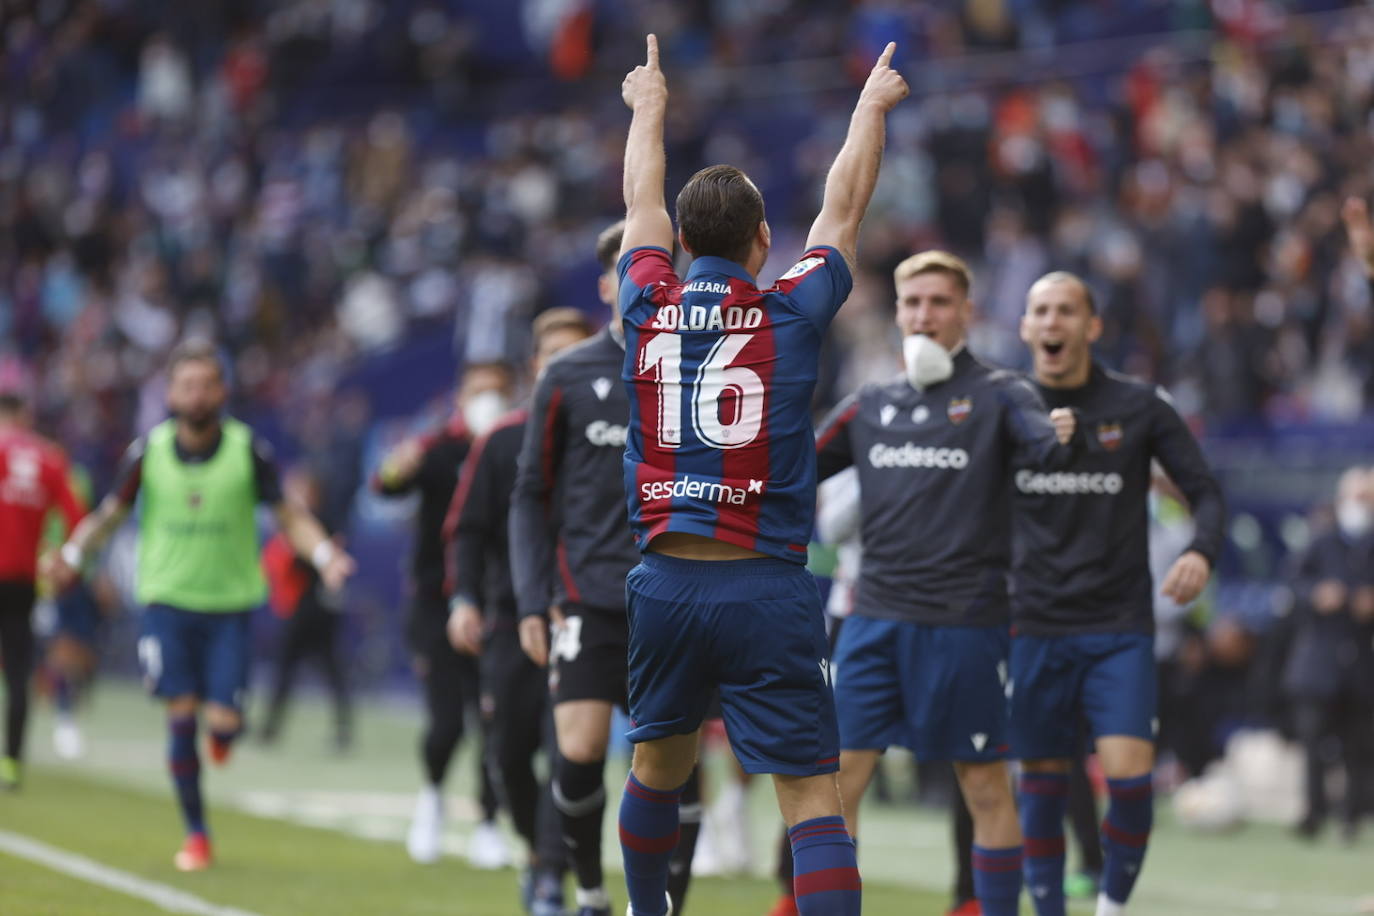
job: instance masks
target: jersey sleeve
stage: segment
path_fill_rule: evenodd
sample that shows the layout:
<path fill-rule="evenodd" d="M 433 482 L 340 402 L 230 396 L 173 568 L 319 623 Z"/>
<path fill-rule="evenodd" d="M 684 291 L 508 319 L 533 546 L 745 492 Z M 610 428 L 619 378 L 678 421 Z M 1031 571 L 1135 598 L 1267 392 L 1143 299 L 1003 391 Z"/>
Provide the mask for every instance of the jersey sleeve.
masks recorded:
<path fill-rule="evenodd" d="M 836 248 L 829 246 L 815 246 L 805 252 L 801 259 L 779 278 L 775 286 L 792 304 L 820 330 L 826 329 L 852 290 L 853 283 L 852 274 L 843 256 Z"/>
<path fill-rule="evenodd" d="M 1150 443 L 1152 453 L 1168 475 L 1187 498 L 1195 527 L 1194 539 L 1187 549 L 1199 552 L 1215 567 L 1224 541 L 1225 511 L 1224 500 L 1219 483 L 1209 467 L 1195 438 L 1166 395 L 1158 389 L 1151 403 Z"/>
<path fill-rule="evenodd" d="M 679 285 L 680 281 L 673 267 L 670 252 L 661 247 L 651 246 L 631 249 L 621 256 L 617 266 L 617 273 L 619 280 L 618 304 L 620 313 L 624 319 L 634 324 L 642 320 L 645 312 L 661 304 L 657 297 L 662 295 L 661 290 Z"/>
<path fill-rule="evenodd" d="M 141 437 L 130 444 L 121 459 L 115 477 L 115 482 L 110 495 L 125 507 L 130 507 L 135 503 L 141 484 L 142 461 L 146 447 L 146 439 Z"/>
<path fill-rule="evenodd" d="M 485 436 L 474 444 L 462 470 L 443 528 L 445 546 L 447 590 L 453 597 L 483 609 L 484 599 L 482 589 L 486 574 L 486 544 L 490 538 L 505 536 L 503 520 L 496 518 L 495 450 L 490 448 L 490 436 Z"/>
<path fill-rule="evenodd" d="M 255 483 L 258 502 L 271 506 L 279 504 L 283 497 L 279 471 L 272 446 L 265 439 L 254 435 L 252 443 L 252 453 Z"/>
<path fill-rule="evenodd" d="M 857 537 L 862 527 L 861 492 L 857 470 L 851 467 L 826 480 L 819 489 L 816 520 L 817 538 L 823 543 L 837 545 Z"/>
<path fill-rule="evenodd" d="M 855 393 L 840 403 L 823 422 L 817 434 L 816 443 L 819 480 L 824 480 L 853 465 L 850 425 L 860 409 L 859 395 Z"/>
<path fill-rule="evenodd" d="M 1047 470 L 1062 470 L 1071 464 L 1080 450 L 1083 437 L 1081 428 L 1076 428 L 1072 439 L 1066 444 L 1059 443 L 1046 406 L 1040 395 L 1026 379 L 1008 373 L 1000 383 L 998 390 L 1003 409 L 1004 431 L 1011 441 L 1018 463 Z"/>
<path fill-rule="evenodd" d="M 512 496 L 509 530 L 511 569 L 519 617 L 547 614 L 553 595 L 553 578 L 556 561 L 556 534 L 553 503 L 564 443 L 563 393 L 553 373 L 546 370 L 537 382 L 517 466 L 516 484 Z"/>

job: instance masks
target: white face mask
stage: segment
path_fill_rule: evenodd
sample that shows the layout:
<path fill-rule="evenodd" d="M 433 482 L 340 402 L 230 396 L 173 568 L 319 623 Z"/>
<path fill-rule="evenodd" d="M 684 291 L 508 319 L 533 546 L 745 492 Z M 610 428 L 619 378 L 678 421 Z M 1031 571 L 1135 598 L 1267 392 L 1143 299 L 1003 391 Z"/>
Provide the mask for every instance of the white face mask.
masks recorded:
<path fill-rule="evenodd" d="M 915 334 L 903 338 L 903 353 L 907 378 L 914 388 L 921 390 L 950 378 L 953 372 L 953 361 L 949 352 L 931 337 L 921 334 Z"/>
<path fill-rule="evenodd" d="M 488 432 L 509 408 L 507 398 L 498 390 L 485 390 L 474 395 L 465 402 L 463 409 L 463 420 L 474 436 L 481 436 Z"/>
<path fill-rule="evenodd" d="M 1352 539 L 1362 537 L 1374 526 L 1374 514 L 1368 504 L 1361 500 L 1344 500 L 1338 504 L 1336 511 L 1337 523 L 1342 533 L 1347 537 Z"/>

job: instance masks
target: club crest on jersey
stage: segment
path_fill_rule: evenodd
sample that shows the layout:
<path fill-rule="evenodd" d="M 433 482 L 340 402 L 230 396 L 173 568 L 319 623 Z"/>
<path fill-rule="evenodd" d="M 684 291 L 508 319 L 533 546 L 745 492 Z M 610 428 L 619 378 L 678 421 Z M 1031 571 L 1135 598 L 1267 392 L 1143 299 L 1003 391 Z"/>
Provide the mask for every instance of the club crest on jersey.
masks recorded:
<path fill-rule="evenodd" d="M 1100 423 L 1097 429 L 1097 437 L 1100 444 L 1108 451 L 1116 451 L 1122 443 L 1123 433 L 1121 423 Z"/>
<path fill-rule="evenodd" d="M 188 503 L 191 509 L 199 509 L 202 503 L 202 495 L 198 492 L 190 492 L 188 495 Z"/>
<path fill-rule="evenodd" d="M 951 399 L 947 407 L 947 414 L 948 418 L 952 424 L 958 425 L 964 422 L 970 416 L 972 409 L 972 402 L 971 398 L 955 398 Z"/>
<path fill-rule="evenodd" d="M 894 418 L 897 412 L 897 407 L 889 404 L 882 407 L 880 413 L 880 421 L 883 426 L 888 426 Z"/>
<path fill-rule="evenodd" d="M 612 384 L 608 378 L 604 377 L 598 377 L 591 384 L 594 391 L 599 401 L 605 401 L 611 390 Z"/>

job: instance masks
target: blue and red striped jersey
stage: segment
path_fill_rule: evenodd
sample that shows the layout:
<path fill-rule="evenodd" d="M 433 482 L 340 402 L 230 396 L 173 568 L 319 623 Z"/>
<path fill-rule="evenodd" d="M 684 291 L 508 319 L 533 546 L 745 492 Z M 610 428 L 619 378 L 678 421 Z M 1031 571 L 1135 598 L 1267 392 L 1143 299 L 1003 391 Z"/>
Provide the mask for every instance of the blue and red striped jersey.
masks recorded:
<path fill-rule="evenodd" d="M 630 523 L 641 552 L 657 535 L 670 531 L 696 534 L 804 564 L 814 521 L 816 478 L 815 443 L 810 410 L 823 334 L 853 286 L 850 272 L 840 251 L 825 245 L 812 248 L 769 289 L 761 290 L 739 264 L 718 257 L 695 258 L 684 282 L 674 271 L 669 253 L 658 247 L 634 248 L 621 257 L 619 304 L 624 321 L 626 348 L 623 376 L 631 403 L 624 463 Z"/>

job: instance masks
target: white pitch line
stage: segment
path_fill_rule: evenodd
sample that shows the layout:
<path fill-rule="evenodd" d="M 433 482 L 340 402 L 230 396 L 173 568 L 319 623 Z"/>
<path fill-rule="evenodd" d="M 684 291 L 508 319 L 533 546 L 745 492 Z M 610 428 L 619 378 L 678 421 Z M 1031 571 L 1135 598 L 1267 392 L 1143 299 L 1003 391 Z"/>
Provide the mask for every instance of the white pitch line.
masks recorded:
<path fill-rule="evenodd" d="M 251 911 L 211 903 L 197 896 L 167 885 L 152 881 L 46 844 L 23 835 L 0 829 L 0 850 L 90 883 L 150 902 L 167 912 L 200 916 L 262 916 Z"/>

